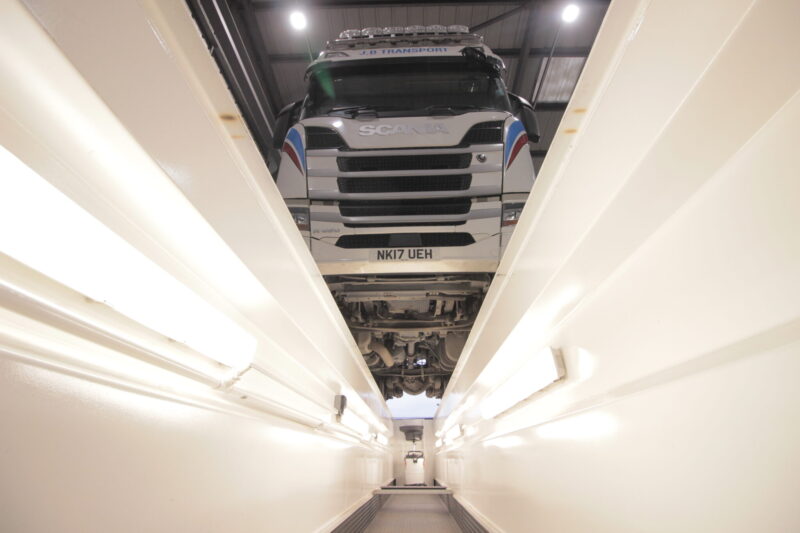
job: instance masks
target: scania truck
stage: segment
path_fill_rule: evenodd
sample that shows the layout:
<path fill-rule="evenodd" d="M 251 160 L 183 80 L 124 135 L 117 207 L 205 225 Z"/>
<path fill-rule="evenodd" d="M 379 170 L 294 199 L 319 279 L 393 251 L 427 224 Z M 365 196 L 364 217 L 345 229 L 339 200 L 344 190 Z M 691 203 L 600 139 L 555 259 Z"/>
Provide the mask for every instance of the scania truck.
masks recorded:
<path fill-rule="evenodd" d="M 429 397 L 441 397 L 534 181 L 534 169 L 527 143 L 538 141 L 538 129 L 532 107 L 525 99 L 507 92 L 503 79 L 505 68 L 502 60 L 464 26 L 437 26 L 349 29 L 324 49 L 307 70 L 307 97 L 286 107 L 279 116 L 272 169 L 277 172 L 277 184 L 386 399 L 425 391 Z"/>

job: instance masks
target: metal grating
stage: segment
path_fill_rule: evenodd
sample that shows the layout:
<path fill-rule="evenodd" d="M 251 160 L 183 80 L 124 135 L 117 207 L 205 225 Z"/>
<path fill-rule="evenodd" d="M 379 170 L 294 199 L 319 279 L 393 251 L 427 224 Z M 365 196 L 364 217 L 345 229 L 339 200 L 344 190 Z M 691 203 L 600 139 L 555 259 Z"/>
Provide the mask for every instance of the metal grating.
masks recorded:
<path fill-rule="evenodd" d="M 368 200 L 364 201 L 352 200 L 344 200 L 339 203 L 340 215 L 348 217 L 385 216 L 440 215 L 456 215 L 469 213 L 471 208 L 471 198 L 443 198 L 438 199 L 384 200 Z"/>
<path fill-rule="evenodd" d="M 461 174 L 459 175 L 431 176 L 376 177 L 362 178 L 338 178 L 337 181 L 340 193 L 375 193 L 408 192 L 451 191 L 465 190 L 469 189 L 471 181 L 471 174 Z"/>
<path fill-rule="evenodd" d="M 399 233 L 343 235 L 336 241 L 336 246 L 348 249 L 383 248 L 443 247 L 462 246 L 472 245 L 475 241 L 470 233 L 451 233 Z"/>
<path fill-rule="evenodd" d="M 368 228 L 381 227 L 385 228 L 394 227 L 407 227 L 412 226 L 419 227 L 442 226 L 457 226 L 464 225 L 467 221 L 444 221 L 442 222 L 415 222 L 411 223 L 407 222 L 393 223 L 380 222 L 376 223 L 344 223 L 344 226 L 348 228 Z"/>
<path fill-rule="evenodd" d="M 389 156 L 337 157 L 337 163 L 339 170 L 345 172 L 382 171 L 425 170 L 462 169 L 470 165 L 472 154 L 466 153 L 464 154 L 443 154 L 421 155 Z"/>
<path fill-rule="evenodd" d="M 372 521 L 379 510 L 389 497 L 388 495 L 375 495 L 332 531 L 332 533 L 362 533 Z"/>
<path fill-rule="evenodd" d="M 490 533 L 451 495 L 441 495 L 451 515 L 464 533 Z"/>

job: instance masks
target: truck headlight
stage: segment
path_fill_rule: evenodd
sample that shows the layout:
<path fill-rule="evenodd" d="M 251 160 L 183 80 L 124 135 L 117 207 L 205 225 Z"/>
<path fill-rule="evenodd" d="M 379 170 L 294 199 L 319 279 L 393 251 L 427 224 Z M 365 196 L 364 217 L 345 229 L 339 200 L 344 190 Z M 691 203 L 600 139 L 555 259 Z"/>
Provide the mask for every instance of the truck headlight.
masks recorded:
<path fill-rule="evenodd" d="M 503 204 L 501 226 L 505 226 L 516 225 L 524 207 L 524 203 L 516 202 L 518 203 L 509 203 Z"/>
<path fill-rule="evenodd" d="M 309 208 L 305 207 L 290 207 L 289 209 L 293 219 L 295 223 L 299 230 L 304 231 L 310 231 L 310 212 Z"/>

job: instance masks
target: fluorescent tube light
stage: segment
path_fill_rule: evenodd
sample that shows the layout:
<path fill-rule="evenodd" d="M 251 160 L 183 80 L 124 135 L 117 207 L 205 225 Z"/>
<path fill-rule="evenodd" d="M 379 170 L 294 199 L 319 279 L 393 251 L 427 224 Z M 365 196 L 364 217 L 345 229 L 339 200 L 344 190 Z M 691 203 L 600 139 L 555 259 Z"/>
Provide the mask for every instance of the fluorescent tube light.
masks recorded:
<path fill-rule="evenodd" d="M 378 443 L 385 446 L 388 445 L 389 441 L 387 437 L 386 436 L 382 434 L 378 434 L 376 439 Z"/>
<path fill-rule="evenodd" d="M 455 439 L 459 438 L 462 434 L 461 425 L 457 424 L 449 429 L 446 433 L 444 438 L 444 442 L 448 444 L 452 443 Z"/>
<path fill-rule="evenodd" d="M 484 399 L 481 405 L 481 414 L 484 419 L 490 419 L 511 408 L 532 395 L 564 377 L 564 368 L 559 352 L 549 347 L 538 352 L 507 380 Z"/>
<path fill-rule="evenodd" d="M 258 342 L 252 335 L 165 271 L 54 187 L 7 150 L 0 146 L 0 251 L 53 279 L 94 300 L 104 303 L 126 316 L 171 339 L 180 342 L 221 363 L 235 369 L 244 369 L 252 360 Z"/>
<path fill-rule="evenodd" d="M 370 428 L 369 424 L 358 416 L 351 410 L 347 409 L 340 417 L 340 422 L 347 427 L 359 435 L 364 435 L 368 434 Z"/>

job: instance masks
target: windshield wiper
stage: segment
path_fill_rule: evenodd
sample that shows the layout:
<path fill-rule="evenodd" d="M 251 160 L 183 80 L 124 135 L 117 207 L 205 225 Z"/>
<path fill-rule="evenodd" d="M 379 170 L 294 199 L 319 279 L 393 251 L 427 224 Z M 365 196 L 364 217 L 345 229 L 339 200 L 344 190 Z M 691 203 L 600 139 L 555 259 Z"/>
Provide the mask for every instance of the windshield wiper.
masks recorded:
<path fill-rule="evenodd" d="M 338 113 L 350 115 L 350 117 L 354 117 L 359 115 L 363 113 L 373 114 L 377 116 L 377 111 L 373 106 L 361 105 L 355 105 L 357 106 L 352 106 L 334 107 L 328 110 L 323 114 L 331 114 Z"/>
<path fill-rule="evenodd" d="M 377 117 L 378 111 L 385 110 L 397 109 L 396 107 L 386 106 L 360 105 L 351 106 L 333 107 L 322 114 L 329 114 L 338 113 L 347 114 L 352 118 L 365 114 Z"/>
<path fill-rule="evenodd" d="M 441 105 L 431 105 L 421 109 L 422 111 L 429 115 L 455 115 L 464 113 L 469 111 L 488 110 L 495 110 L 493 108 L 475 105 L 457 105 L 453 106 Z"/>

